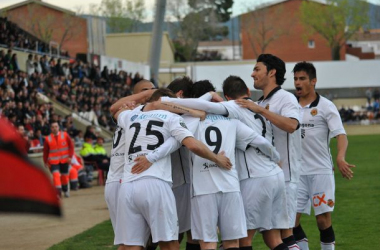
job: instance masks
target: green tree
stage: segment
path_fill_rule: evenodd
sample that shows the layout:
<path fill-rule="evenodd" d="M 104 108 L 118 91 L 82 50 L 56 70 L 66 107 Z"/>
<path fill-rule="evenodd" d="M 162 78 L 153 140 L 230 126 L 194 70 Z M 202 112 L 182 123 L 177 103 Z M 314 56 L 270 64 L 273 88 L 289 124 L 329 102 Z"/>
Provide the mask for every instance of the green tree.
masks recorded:
<path fill-rule="evenodd" d="M 216 16 L 218 21 L 221 22 L 226 22 L 229 20 L 232 13 L 232 8 L 234 1 L 232 0 L 188 0 L 188 3 L 191 8 L 196 11 L 200 11 L 204 12 L 208 15 L 214 15 Z"/>
<path fill-rule="evenodd" d="M 310 1 L 303 1 L 300 10 L 300 15 L 302 23 L 306 26 L 311 33 L 318 33 L 326 40 L 331 50 L 331 55 L 333 60 L 341 60 L 340 50 L 352 36 L 363 27 L 369 23 L 368 12 L 369 7 L 367 1 L 363 0 L 359 1 L 345 0 L 326 0 L 326 5 Z"/>
<path fill-rule="evenodd" d="M 97 13 L 107 19 L 107 24 L 110 29 L 110 33 L 132 32 L 136 30 L 137 24 L 142 21 L 145 17 L 145 9 L 144 0 L 102 0 L 99 6 L 91 5 L 91 11 L 93 14 Z"/>
<path fill-rule="evenodd" d="M 177 33 L 178 39 L 173 42 L 176 49 L 176 61 L 195 61 L 197 58 L 197 49 L 200 41 L 211 40 L 215 39 L 215 37 L 224 37 L 228 35 L 228 28 L 220 25 L 220 22 L 228 21 L 230 17 L 233 0 L 188 0 L 188 6 L 185 10 L 182 5 L 169 2 L 169 12 L 174 14 L 174 16 L 179 24 L 177 27 Z"/>

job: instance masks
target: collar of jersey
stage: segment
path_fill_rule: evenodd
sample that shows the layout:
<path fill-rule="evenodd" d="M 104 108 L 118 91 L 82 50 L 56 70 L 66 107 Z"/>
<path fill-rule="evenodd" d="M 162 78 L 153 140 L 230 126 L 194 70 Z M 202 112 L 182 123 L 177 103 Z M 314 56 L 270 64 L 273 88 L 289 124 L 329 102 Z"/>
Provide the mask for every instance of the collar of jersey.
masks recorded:
<path fill-rule="evenodd" d="M 320 96 L 318 93 L 316 93 L 317 97 L 316 98 L 309 106 L 309 108 L 311 108 L 315 107 L 319 104 Z M 298 103 L 299 101 L 299 97 L 297 97 Z"/>
<path fill-rule="evenodd" d="M 268 95 L 264 100 L 264 96 L 260 97 L 259 101 L 258 99 L 259 102 L 262 101 L 269 99 L 270 97 L 274 95 L 277 91 L 281 89 L 281 86 L 277 86 L 279 87 L 274 88 Z"/>

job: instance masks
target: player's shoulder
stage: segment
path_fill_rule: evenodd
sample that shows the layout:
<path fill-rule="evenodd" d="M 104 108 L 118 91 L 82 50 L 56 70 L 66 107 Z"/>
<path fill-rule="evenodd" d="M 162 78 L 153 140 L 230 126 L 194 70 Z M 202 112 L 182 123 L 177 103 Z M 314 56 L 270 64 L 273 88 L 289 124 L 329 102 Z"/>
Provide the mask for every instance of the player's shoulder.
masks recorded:
<path fill-rule="evenodd" d="M 296 103 L 298 103 L 296 96 L 292 93 L 288 91 L 281 88 L 277 91 L 276 91 L 271 99 L 273 100 L 277 100 L 277 102 L 281 103 L 285 101 L 289 102 L 290 101 Z"/>
<path fill-rule="evenodd" d="M 316 105 L 324 110 L 337 110 L 336 105 L 331 101 L 325 97 L 321 96 L 320 94 L 319 97 L 318 105 Z"/>

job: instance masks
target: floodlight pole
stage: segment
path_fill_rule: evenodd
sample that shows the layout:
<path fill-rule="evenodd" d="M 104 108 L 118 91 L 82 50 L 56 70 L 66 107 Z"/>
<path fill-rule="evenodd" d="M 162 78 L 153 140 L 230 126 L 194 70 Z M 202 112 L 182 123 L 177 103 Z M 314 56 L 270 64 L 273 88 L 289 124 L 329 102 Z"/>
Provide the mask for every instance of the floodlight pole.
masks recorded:
<path fill-rule="evenodd" d="M 166 0 L 156 0 L 156 6 L 154 22 L 151 42 L 150 57 L 150 62 L 149 60 L 150 67 L 150 71 L 151 75 L 150 77 L 154 79 L 156 84 L 158 84 L 158 76 L 160 61 L 161 50 L 162 44 L 162 38 L 164 19 L 166 7 Z"/>

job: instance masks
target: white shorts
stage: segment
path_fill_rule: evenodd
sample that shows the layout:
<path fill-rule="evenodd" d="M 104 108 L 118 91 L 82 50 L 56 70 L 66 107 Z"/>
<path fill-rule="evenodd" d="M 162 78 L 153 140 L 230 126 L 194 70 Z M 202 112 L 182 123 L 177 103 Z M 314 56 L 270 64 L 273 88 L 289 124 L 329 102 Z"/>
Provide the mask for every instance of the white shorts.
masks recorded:
<path fill-rule="evenodd" d="M 259 178 L 250 178 L 240 182 L 241 192 L 243 199 L 247 225 L 247 230 L 254 229 L 261 231 L 276 229 L 287 229 L 289 224 L 286 202 L 286 196 L 284 174 L 281 172 L 276 175 Z"/>
<path fill-rule="evenodd" d="M 323 174 L 319 175 L 304 175 L 300 176 L 300 181 L 298 185 L 297 206 L 297 213 L 304 213 L 310 215 L 311 205 L 313 206 L 315 215 L 317 215 L 333 211 L 335 203 L 335 180 L 333 174 Z"/>
<path fill-rule="evenodd" d="M 286 198 L 288 214 L 289 226 L 289 228 L 294 228 L 295 226 L 297 210 L 297 195 L 298 183 L 289 182 L 285 182 L 286 192 Z"/>
<path fill-rule="evenodd" d="M 118 181 L 114 181 L 116 182 L 112 182 L 106 183 L 105 188 L 105 200 L 107 204 L 113 229 L 115 233 L 117 218 L 116 220 L 117 212 L 117 208 L 119 192 L 119 187 L 120 189 L 121 183 Z"/>
<path fill-rule="evenodd" d="M 169 183 L 159 179 L 153 178 L 143 178 L 135 181 L 122 183 L 120 188 L 117 212 L 117 219 L 114 245 L 122 244 L 130 246 L 145 246 L 151 232 L 153 242 L 168 241 L 178 240 L 178 222 L 174 196 Z"/>
<path fill-rule="evenodd" d="M 247 231 L 244 211 L 242 198 L 240 192 L 220 193 L 218 193 L 196 196 L 191 199 L 191 230 L 193 239 L 200 240 L 207 242 L 218 242 L 218 237 L 217 226 L 221 234 L 221 240 L 228 240 L 239 239 L 247 236 Z"/>
<path fill-rule="evenodd" d="M 191 184 L 186 183 L 182 185 L 172 189 L 175 197 L 179 224 L 179 233 L 182 233 L 190 230 L 191 226 L 191 213 L 190 192 L 190 188 Z"/>

